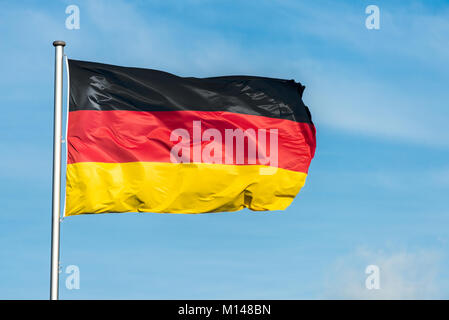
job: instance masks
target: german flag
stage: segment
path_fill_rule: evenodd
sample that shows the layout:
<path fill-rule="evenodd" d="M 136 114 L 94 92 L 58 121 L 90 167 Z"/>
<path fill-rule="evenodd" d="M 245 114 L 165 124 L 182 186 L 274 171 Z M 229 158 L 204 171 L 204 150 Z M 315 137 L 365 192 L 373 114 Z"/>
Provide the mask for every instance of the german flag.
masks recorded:
<path fill-rule="evenodd" d="M 91 213 L 130 212 L 190 213 L 234 211 L 247 207 L 252 210 L 283 210 L 290 204 L 305 182 L 309 166 L 315 151 L 315 130 L 309 110 L 302 101 L 304 86 L 292 80 L 247 76 L 231 76 L 204 78 L 182 77 L 156 70 L 124 67 L 69 59 L 70 90 L 69 101 L 67 170 L 66 175 L 66 216 Z"/>

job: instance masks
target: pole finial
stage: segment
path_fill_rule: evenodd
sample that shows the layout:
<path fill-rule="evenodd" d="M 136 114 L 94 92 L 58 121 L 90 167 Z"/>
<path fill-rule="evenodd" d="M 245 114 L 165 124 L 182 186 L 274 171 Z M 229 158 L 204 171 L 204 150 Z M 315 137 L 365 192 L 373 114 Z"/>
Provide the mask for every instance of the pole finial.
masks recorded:
<path fill-rule="evenodd" d="M 57 40 L 53 42 L 53 46 L 64 46 L 67 44 L 63 41 L 61 40 Z"/>

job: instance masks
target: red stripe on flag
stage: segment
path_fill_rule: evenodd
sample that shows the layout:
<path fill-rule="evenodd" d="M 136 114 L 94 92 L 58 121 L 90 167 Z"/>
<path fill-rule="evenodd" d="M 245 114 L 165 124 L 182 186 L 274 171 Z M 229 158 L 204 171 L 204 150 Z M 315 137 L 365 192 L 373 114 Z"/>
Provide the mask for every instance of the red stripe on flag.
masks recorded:
<path fill-rule="evenodd" d="M 173 162 L 170 157 L 170 151 L 179 141 L 170 141 L 170 136 L 175 129 L 185 129 L 190 135 L 190 162 L 199 162 L 193 150 L 202 150 L 212 142 L 202 140 L 204 132 L 208 129 L 216 129 L 221 133 L 223 145 L 222 164 L 226 163 L 226 150 L 224 146 L 226 129 L 253 129 L 257 136 L 261 129 L 266 129 L 267 133 L 266 137 L 268 154 L 270 149 L 270 130 L 277 129 L 278 149 L 278 167 L 290 170 L 307 173 L 308 168 L 315 151 L 315 129 L 313 124 L 303 123 L 267 117 L 217 111 L 208 112 L 198 111 L 158 111 L 152 112 L 111 110 L 107 111 L 82 110 L 69 112 L 68 143 L 68 163 L 87 162 L 102 162 L 111 163 L 134 162 Z M 236 159 L 235 140 L 234 144 L 234 155 L 233 164 L 263 164 L 257 153 L 255 159 L 250 156 L 246 138 L 245 141 L 244 163 L 239 163 Z M 200 129 L 196 122 L 196 133 L 200 138 L 199 142 L 194 143 L 194 121 L 200 121 Z M 260 142 L 256 137 L 257 150 L 261 149 Z M 200 162 L 210 162 L 202 157 L 200 152 Z"/>

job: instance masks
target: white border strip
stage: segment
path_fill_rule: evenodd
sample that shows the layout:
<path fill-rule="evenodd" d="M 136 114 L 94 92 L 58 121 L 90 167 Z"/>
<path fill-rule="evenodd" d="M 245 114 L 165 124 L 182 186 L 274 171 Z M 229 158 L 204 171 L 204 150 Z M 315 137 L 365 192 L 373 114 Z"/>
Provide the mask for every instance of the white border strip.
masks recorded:
<path fill-rule="evenodd" d="M 65 60 L 67 79 L 67 90 L 66 111 L 66 115 L 65 134 L 62 142 L 65 144 L 65 151 L 66 155 L 65 164 L 65 168 L 66 174 L 64 175 L 65 179 L 66 180 L 68 157 L 68 139 L 67 141 L 68 134 L 69 112 L 70 90 L 70 78 L 69 71 L 68 56 L 64 54 Z M 68 184 L 64 183 L 65 187 L 64 188 L 64 200 L 63 213 L 61 221 L 64 219 L 66 210 L 66 189 L 67 185 Z"/>

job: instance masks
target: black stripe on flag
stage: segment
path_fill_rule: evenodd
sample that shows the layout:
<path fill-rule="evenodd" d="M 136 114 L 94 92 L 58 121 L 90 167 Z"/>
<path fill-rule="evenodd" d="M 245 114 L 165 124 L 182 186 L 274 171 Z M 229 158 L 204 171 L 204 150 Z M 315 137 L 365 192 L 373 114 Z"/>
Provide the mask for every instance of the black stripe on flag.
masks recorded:
<path fill-rule="evenodd" d="M 311 117 L 308 109 L 302 101 L 302 94 L 305 87 L 293 80 L 248 76 L 229 76 L 206 78 L 180 77 L 169 73 L 150 69 L 123 67 L 98 63 L 73 60 L 69 60 L 70 76 L 70 111 L 85 110 L 118 110 L 141 111 L 222 111 L 284 119 L 293 121 L 311 123 Z"/>

